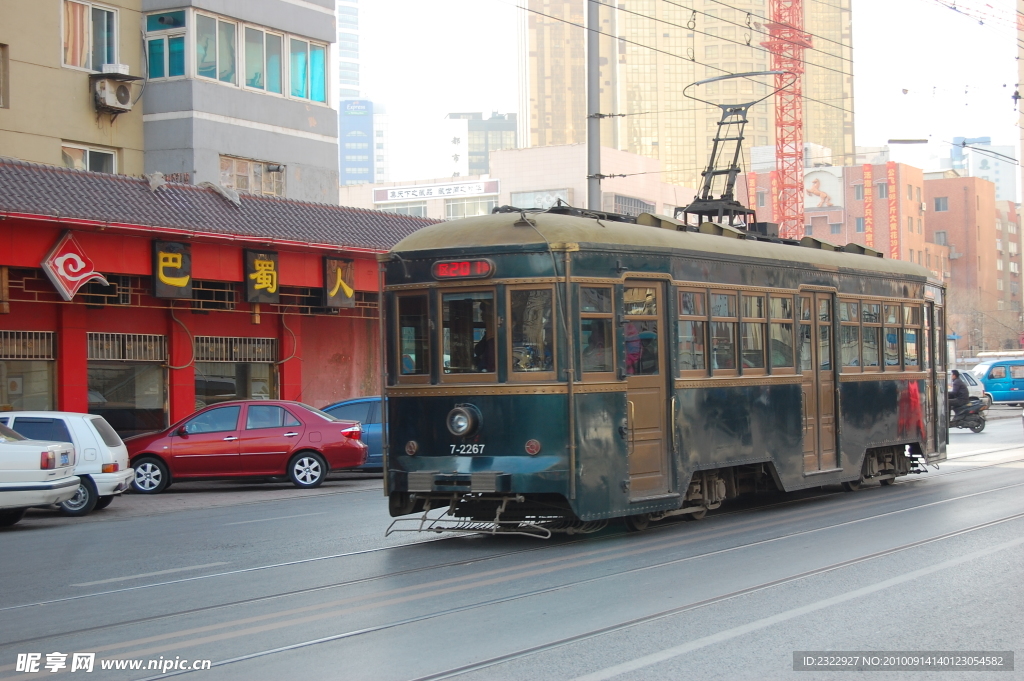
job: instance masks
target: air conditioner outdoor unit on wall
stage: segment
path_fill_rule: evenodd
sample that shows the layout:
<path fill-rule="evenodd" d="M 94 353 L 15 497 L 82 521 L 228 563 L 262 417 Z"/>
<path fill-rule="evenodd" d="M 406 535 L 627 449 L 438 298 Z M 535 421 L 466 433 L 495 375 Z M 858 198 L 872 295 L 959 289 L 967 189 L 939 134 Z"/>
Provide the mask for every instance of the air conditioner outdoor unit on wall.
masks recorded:
<path fill-rule="evenodd" d="M 115 113 L 126 112 L 132 110 L 132 102 L 131 83 L 115 78 L 107 78 L 101 77 L 95 79 L 93 83 L 93 91 L 95 103 L 98 110 Z"/>

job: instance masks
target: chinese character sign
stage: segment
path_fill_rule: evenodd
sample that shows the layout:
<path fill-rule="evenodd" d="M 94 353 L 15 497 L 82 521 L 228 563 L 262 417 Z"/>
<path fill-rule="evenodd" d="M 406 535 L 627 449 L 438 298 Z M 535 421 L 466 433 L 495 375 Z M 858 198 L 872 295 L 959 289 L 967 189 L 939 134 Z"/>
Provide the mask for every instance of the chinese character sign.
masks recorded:
<path fill-rule="evenodd" d="M 191 262 L 191 244 L 155 241 L 154 246 L 154 260 L 153 269 L 154 297 L 168 299 L 190 299 L 192 295 Z"/>
<path fill-rule="evenodd" d="M 259 251 L 245 250 L 245 270 L 246 300 L 251 303 L 264 303 L 277 304 L 279 300 L 279 286 L 278 253 L 270 251 Z"/>
<path fill-rule="evenodd" d="M 94 279 L 106 286 L 110 285 L 103 275 L 95 270 L 95 266 L 70 231 L 65 233 L 41 263 L 42 268 L 58 292 L 65 301 L 71 301 L 82 286 Z"/>
<path fill-rule="evenodd" d="M 346 260 L 324 258 L 324 295 L 325 307 L 332 308 L 351 308 L 355 306 L 354 274 L 354 261 Z"/>
<path fill-rule="evenodd" d="M 887 162 L 886 167 L 888 190 L 888 206 L 890 249 L 890 258 L 896 260 L 900 259 L 900 230 L 898 206 L 900 194 L 897 179 L 897 166 L 895 162 Z"/>
<path fill-rule="evenodd" d="M 873 182 L 873 168 L 871 164 L 865 164 L 863 167 L 864 178 L 863 182 L 864 220 L 865 245 L 869 248 L 874 248 L 874 229 L 873 206 L 873 195 L 874 191 Z"/>

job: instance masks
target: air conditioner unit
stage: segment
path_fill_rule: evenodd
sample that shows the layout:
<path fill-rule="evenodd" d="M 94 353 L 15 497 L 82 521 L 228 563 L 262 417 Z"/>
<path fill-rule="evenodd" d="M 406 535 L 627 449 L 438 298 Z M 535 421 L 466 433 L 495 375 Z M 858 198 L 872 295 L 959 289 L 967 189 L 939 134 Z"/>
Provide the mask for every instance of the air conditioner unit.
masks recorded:
<path fill-rule="evenodd" d="M 921 202 L 920 205 L 920 210 L 921 212 L 925 212 L 926 210 L 926 202 Z"/>
<path fill-rule="evenodd" d="M 130 82 L 115 78 L 96 78 L 93 83 L 94 101 L 98 110 L 115 113 L 126 112 L 132 110 L 132 95 Z"/>

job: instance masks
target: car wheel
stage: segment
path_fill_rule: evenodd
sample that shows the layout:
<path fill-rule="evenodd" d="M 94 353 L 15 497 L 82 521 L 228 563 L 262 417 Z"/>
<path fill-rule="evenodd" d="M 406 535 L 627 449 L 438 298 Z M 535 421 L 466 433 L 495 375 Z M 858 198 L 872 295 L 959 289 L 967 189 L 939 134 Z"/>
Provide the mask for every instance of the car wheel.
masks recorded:
<path fill-rule="evenodd" d="M 17 509 L 10 509 L 0 510 L 0 527 L 6 527 L 11 526 L 19 522 L 25 514 L 26 509 L 22 508 Z"/>
<path fill-rule="evenodd" d="M 327 467 L 323 458 L 315 452 L 301 452 L 292 459 L 288 467 L 288 477 L 294 485 L 301 488 L 314 488 L 322 484 L 327 472 Z"/>
<path fill-rule="evenodd" d="M 87 515 L 97 506 L 98 500 L 98 493 L 92 480 L 88 477 L 82 477 L 77 492 L 74 496 L 59 504 L 60 510 L 63 515 L 74 517 L 78 517 Z"/>
<path fill-rule="evenodd" d="M 104 509 L 110 505 L 114 499 L 114 495 L 103 495 L 98 498 L 95 510 L 100 510 Z"/>
<path fill-rule="evenodd" d="M 170 475 L 165 463 L 156 457 L 143 457 L 133 461 L 134 475 L 132 486 L 134 491 L 141 494 L 154 494 L 162 492 L 170 484 Z"/>

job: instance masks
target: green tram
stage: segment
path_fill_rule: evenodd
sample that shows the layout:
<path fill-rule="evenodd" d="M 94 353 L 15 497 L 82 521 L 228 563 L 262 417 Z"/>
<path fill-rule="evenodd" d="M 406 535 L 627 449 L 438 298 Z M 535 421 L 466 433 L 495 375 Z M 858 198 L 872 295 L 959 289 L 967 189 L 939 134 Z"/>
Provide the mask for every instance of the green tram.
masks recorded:
<path fill-rule="evenodd" d="M 840 483 L 850 491 L 869 479 L 886 484 L 944 458 L 947 438 L 943 284 L 917 264 L 885 259 L 855 244 L 842 249 L 810 238 L 785 242 L 707 222 L 698 228 L 652 213 L 632 217 L 560 207 L 542 211 L 503 207 L 488 215 L 435 224 L 406 237 L 381 259 L 384 293 L 382 322 L 385 408 L 385 489 L 395 530 L 534 533 L 593 531 L 620 517 L 634 531 L 673 514 L 698 519 L 730 497 L 763 490 L 794 490 Z"/>

